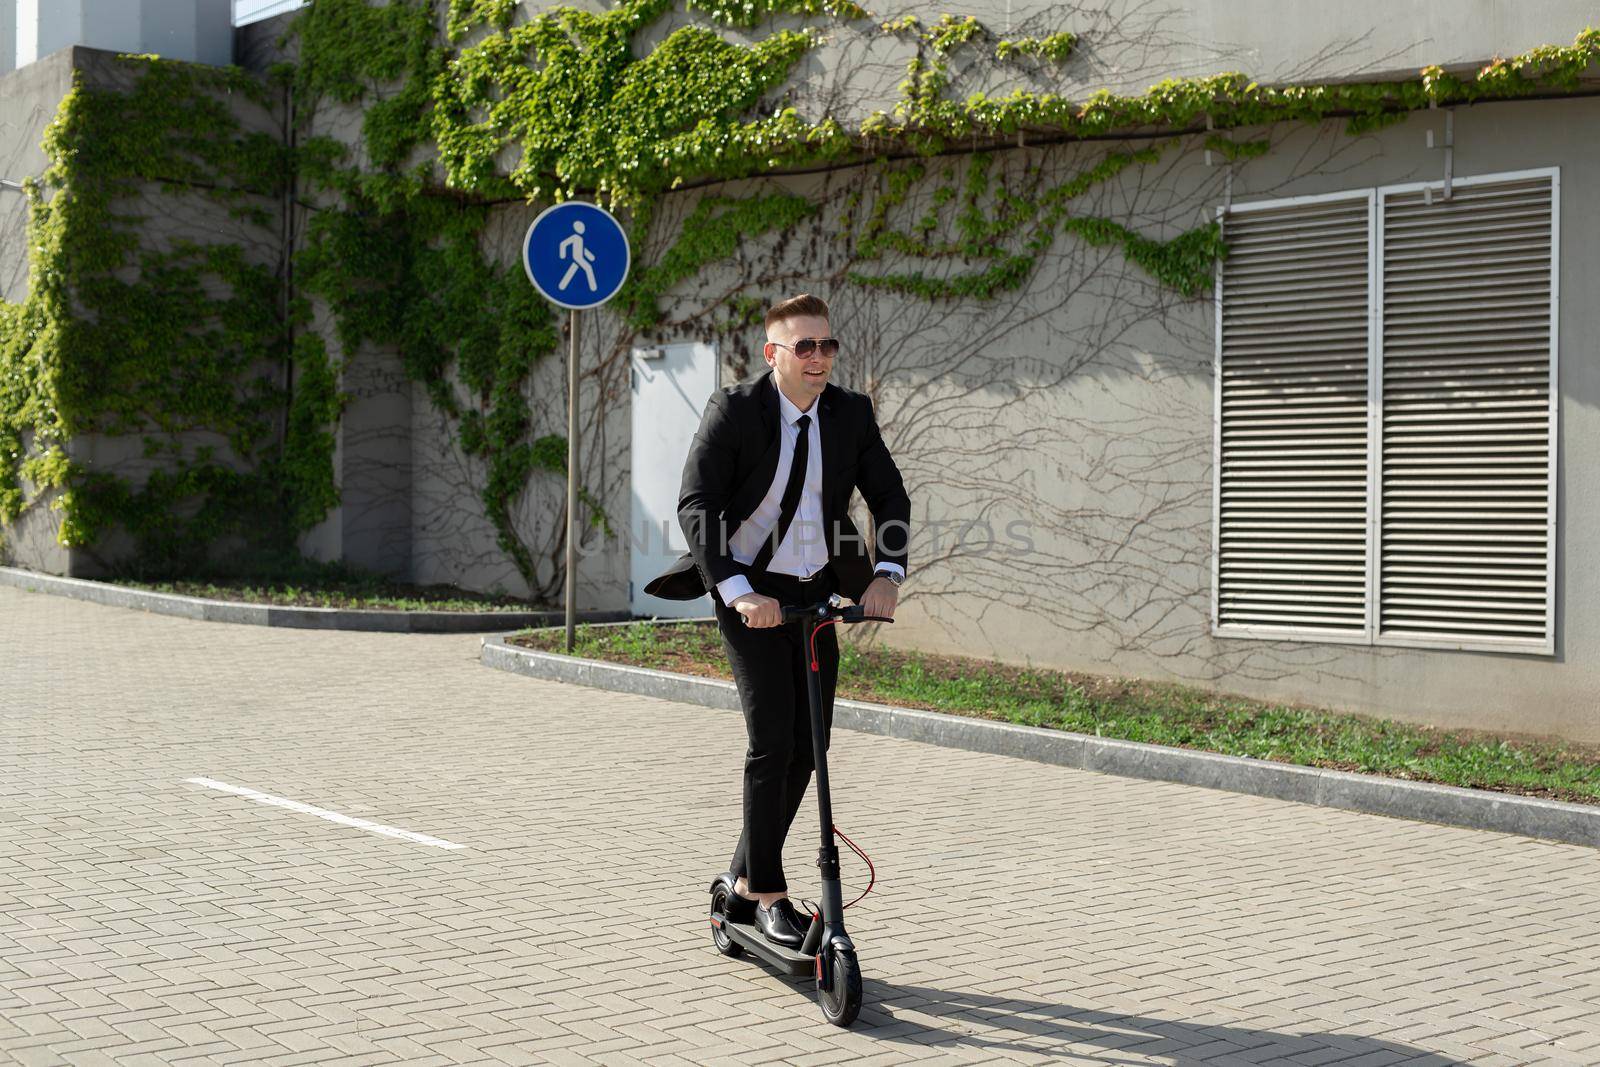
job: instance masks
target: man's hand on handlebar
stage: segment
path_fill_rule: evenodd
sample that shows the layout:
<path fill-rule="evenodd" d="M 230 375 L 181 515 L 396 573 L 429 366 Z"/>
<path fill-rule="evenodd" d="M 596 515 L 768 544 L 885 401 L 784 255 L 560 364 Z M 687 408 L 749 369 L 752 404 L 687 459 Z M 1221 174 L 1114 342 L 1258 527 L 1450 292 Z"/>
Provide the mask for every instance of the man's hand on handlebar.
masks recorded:
<path fill-rule="evenodd" d="M 752 628 L 767 628 L 781 625 L 783 621 L 781 603 L 773 598 L 752 592 L 740 596 L 730 605 L 742 615 L 746 626 Z"/>
<path fill-rule="evenodd" d="M 865 615 L 892 619 L 897 604 L 898 588 L 888 579 L 879 577 L 874 579 L 865 590 L 860 603 Z"/>

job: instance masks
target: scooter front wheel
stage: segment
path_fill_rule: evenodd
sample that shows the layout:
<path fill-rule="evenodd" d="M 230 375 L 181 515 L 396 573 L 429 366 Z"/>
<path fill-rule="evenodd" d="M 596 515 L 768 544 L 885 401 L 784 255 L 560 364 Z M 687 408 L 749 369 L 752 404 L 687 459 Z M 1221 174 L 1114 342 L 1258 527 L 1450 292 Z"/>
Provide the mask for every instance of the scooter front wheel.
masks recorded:
<path fill-rule="evenodd" d="M 835 950 L 825 956 L 823 965 L 829 968 L 830 988 L 823 988 L 819 981 L 818 1000 L 825 1019 L 831 1024 L 842 1027 L 849 1027 L 858 1016 L 863 1000 L 862 978 L 859 964 L 853 951 Z"/>

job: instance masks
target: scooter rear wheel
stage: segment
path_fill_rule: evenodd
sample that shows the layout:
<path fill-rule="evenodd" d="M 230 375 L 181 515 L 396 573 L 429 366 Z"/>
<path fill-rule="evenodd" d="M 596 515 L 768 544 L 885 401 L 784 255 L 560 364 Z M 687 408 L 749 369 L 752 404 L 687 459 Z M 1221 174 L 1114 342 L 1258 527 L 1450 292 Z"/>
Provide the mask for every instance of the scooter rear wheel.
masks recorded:
<path fill-rule="evenodd" d="M 712 936 L 714 945 L 720 954 L 733 958 L 741 956 L 745 951 L 743 946 L 732 940 L 718 924 L 719 921 L 726 921 L 727 914 L 728 890 L 726 886 L 719 885 L 712 895 L 710 910 L 712 920 Z"/>
<path fill-rule="evenodd" d="M 859 964 L 853 951 L 833 950 L 824 961 L 830 970 L 831 988 L 818 988 L 818 1001 L 825 1019 L 831 1024 L 842 1027 L 848 1027 L 856 1020 L 862 1005 L 863 997 L 862 977 Z"/>

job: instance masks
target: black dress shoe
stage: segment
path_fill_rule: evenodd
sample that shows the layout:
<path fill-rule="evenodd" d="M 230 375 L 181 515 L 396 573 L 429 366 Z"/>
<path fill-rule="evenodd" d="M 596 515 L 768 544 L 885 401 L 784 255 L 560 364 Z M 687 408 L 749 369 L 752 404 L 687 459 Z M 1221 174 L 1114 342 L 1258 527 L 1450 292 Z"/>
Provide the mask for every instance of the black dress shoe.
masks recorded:
<path fill-rule="evenodd" d="M 780 898 L 770 909 L 758 905 L 755 910 L 755 925 L 770 943 L 798 950 L 804 939 L 804 931 L 792 904 L 788 898 Z"/>
<path fill-rule="evenodd" d="M 754 921 L 757 902 L 753 899 L 741 896 L 733 887 L 730 881 L 725 904 L 725 918 L 729 921 L 739 923 L 750 923 Z"/>

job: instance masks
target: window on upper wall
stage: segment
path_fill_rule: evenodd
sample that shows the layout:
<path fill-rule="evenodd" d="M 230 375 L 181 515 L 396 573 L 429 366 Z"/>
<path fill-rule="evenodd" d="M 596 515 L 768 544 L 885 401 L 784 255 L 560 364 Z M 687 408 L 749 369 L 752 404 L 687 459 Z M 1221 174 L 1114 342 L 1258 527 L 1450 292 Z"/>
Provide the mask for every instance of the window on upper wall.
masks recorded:
<path fill-rule="evenodd" d="M 1554 650 L 1554 589 L 1558 170 L 1542 170 L 1455 180 L 1448 193 L 1439 182 L 1230 206 L 1220 214 L 1229 253 L 1218 269 L 1213 631 L 1218 635 L 1548 653 Z"/>

